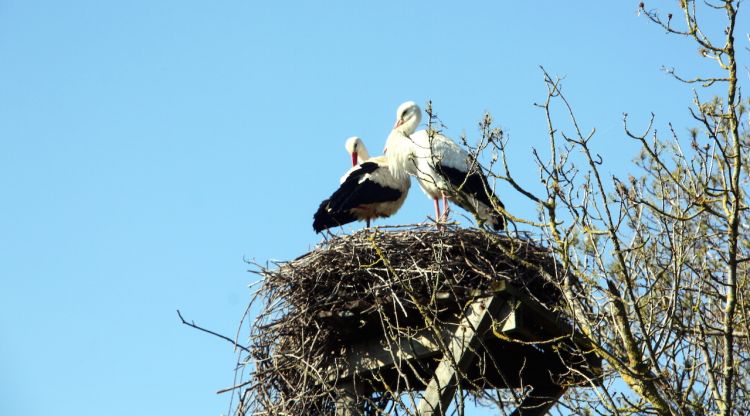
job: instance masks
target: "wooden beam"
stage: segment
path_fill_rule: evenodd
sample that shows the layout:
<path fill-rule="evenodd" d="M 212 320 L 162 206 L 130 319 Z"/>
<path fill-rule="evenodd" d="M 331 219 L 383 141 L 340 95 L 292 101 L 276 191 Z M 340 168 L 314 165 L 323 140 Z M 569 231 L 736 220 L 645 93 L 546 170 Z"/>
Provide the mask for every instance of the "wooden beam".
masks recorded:
<path fill-rule="evenodd" d="M 346 376 L 376 372 L 393 366 L 407 360 L 419 360 L 435 356 L 441 351 L 433 330 L 422 329 L 409 336 L 401 336 L 389 342 L 383 342 L 366 345 L 360 345 L 353 348 L 349 351 L 346 362 L 348 367 L 341 375 Z M 447 339 L 453 334 L 458 324 L 448 324 L 438 329 L 440 338 Z"/>
<path fill-rule="evenodd" d="M 420 416 L 428 416 L 445 415 L 457 388 L 457 374 L 467 370 L 475 358 L 475 351 L 484 335 L 491 327 L 493 320 L 497 319 L 502 307 L 510 305 L 507 300 L 497 296 L 490 296 L 476 299 L 466 310 L 462 319 L 449 341 L 446 353 L 435 371 L 434 375 L 425 389 L 422 400 L 418 404 L 416 414 Z"/>

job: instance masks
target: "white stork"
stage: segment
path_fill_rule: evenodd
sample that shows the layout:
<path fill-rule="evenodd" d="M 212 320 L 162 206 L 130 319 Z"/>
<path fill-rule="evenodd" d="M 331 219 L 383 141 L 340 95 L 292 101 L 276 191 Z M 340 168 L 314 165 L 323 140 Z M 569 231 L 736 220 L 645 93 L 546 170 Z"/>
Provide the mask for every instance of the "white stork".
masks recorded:
<path fill-rule="evenodd" d="M 395 177 L 391 172 L 392 160 L 384 155 L 370 158 L 362 141 L 358 137 L 347 140 L 346 148 L 352 155 L 352 163 L 361 162 L 351 168 L 343 177 L 339 188 L 327 199 L 322 202 L 314 216 L 313 227 L 317 234 L 326 229 L 359 220 L 365 220 L 369 228 L 371 219 L 381 217 L 389 217 L 398 211 L 405 201 L 410 185 L 409 175 L 404 175 L 400 178 Z"/>
<path fill-rule="evenodd" d="M 386 142 L 386 154 L 393 159 L 394 176 L 399 177 L 405 173 L 411 174 L 417 178 L 423 191 L 434 200 L 436 220 L 441 221 L 439 201 L 442 197 L 444 208 L 444 215 L 446 219 L 449 211 L 448 199 L 475 215 L 479 223 L 488 223 L 495 230 L 505 229 L 505 218 L 494 207 L 505 207 L 494 194 L 485 176 L 475 160 L 469 153 L 447 137 L 436 133 L 431 135 L 425 130 L 415 131 L 421 120 L 421 110 L 415 102 L 408 101 L 398 107 L 394 127 Z"/>

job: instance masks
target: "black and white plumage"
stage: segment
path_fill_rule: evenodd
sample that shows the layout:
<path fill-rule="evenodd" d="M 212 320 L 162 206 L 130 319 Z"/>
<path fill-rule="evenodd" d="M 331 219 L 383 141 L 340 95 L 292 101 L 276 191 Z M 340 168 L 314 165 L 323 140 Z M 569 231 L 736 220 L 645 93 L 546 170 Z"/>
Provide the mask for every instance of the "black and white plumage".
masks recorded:
<path fill-rule="evenodd" d="M 366 150 L 362 154 L 363 144 L 360 151 L 354 153 L 365 160 L 350 169 L 342 178 L 340 187 L 327 199 L 322 202 L 314 215 L 313 228 L 317 232 L 359 220 L 366 220 L 368 228 L 372 218 L 388 217 L 396 213 L 404 203 L 410 186 L 408 175 L 398 179 L 392 175 L 390 166 L 392 162 L 387 156 L 380 156 L 372 158 L 367 157 Z"/>
<path fill-rule="evenodd" d="M 442 198 L 446 217 L 449 210 L 448 199 L 475 215 L 479 223 L 486 223 L 496 230 L 504 230 L 506 223 L 505 217 L 494 208 L 504 208 L 502 202 L 496 197 L 483 172 L 471 155 L 448 137 L 435 133 L 430 134 L 425 130 L 415 131 L 421 119 L 421 110 L 416 103 L 409 101 L 399 106 L 395 125 L 386 142 L 386 154 L 394 159 L 393 167 L 398 171 L 393 172 L 394 176 L 399 177 L 404 174 L 410 174 L 417 178 L 423 191 L 435 201 L 436 220 L 441 221 L 439 202 Z"/>

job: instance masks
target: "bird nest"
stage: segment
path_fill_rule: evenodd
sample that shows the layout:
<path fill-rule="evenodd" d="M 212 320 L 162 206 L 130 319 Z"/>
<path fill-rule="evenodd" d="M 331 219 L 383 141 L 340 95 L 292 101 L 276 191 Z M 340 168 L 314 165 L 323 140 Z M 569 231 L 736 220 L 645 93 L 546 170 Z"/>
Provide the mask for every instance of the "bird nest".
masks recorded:
<path fill-rule="evenodd" d="M 491 292 L 498 282 L 505 281 L 552 311 L 559 305 L 562 295 L 555 281 L 557 266 L 549 251 L 527 239 L 512 238 L 474 229 L 466 229 L 448 226 L 438 230 L 431 226 L 364 229 L 353 234 L 332 237 L 308 253 L 292 261 L 277 264 L 274 268 L 259 268 L 262 279 L 256 298 L 263 302 L 262 309 L 251 327 L 250 341 L 251 371 L 238 408 L 240 414 L 307 415 L 333 415 L 336 404 L 336 370 L 345 358 L 347 349 L 355 344 L 378 343 L 395 333 L 403 333 L 404 328 L 423 328 L 445 320 L 461 312 L 468 300 Z M 364 404 L 365 414 L 400 413 L 393 403 L 399 400 L 399 392 L 369 393 Z"/>

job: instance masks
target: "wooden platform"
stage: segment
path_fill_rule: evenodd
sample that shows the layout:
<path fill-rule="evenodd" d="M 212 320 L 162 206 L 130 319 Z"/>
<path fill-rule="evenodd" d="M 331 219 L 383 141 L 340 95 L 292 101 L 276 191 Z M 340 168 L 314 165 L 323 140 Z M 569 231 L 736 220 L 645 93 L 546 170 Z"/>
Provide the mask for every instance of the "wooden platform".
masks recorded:
<path fill-rule="evenodd" d="M 576 333 L 565 321 L 505 282 L 499 281 L 490 293 L 476 293 L 466 297 L 463 310 L 446 307 L 443 322 L 406 329 L 398 336 L 380 336 L 380 342 L 347 340 L 345 365 L 328 368 L 331 382 L 335 382 L 341 394 L 336 407 L 336 415 L 361 415 L 360 397 L 376 392 L 390 391 L 396 393 L 425 390 L 416 410 L 419 415 L 441 415 L 445 413 L 460 383 L 462 388 L 473 389 L 525 388 L 531 391 L 513 415 L 544 415 L 568 388 L 595 384 L 601 375 L 601 361 L 591 350 L 581 334 Z M 345 311 L 329 318 L 357 322 L 364 331 L 375 331 L 375 324 L 366 310 L 358 311 Z M 454 306 L 460 304 L 453 296 L 447 296 Z"/>

